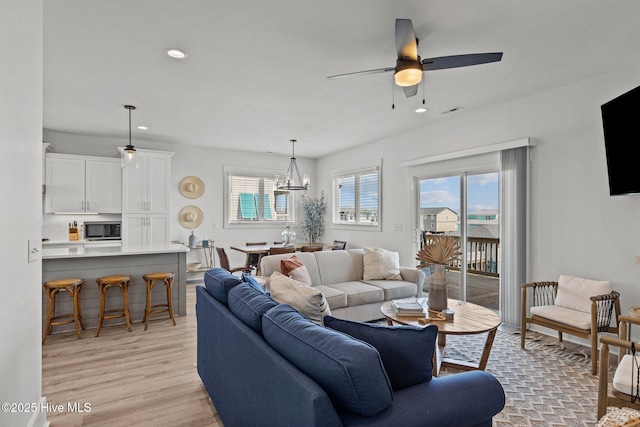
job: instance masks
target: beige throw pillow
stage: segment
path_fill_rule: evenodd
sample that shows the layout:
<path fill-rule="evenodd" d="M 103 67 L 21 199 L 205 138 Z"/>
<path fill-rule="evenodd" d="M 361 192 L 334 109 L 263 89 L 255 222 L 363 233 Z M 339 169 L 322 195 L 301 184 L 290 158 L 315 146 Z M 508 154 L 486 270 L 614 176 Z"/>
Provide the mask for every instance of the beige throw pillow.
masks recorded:
<path fill-rule="evenodd" d="M 400 274 L 399 259 L 399 255 L 397 252 L 393 252 L 380 248 L 365 248 L 364 247 L 363 265 L 363 280 L 402 280 L 402 276 Z"/>
<path fill-rule="evenodd" d="M 322 326 L 323 324 L 322 320 L 324 316 L 331 314 L 329 306 L 323 294 L 316 288 L 311 287 L 284 275 L 279 272 L 274 272 L 270 278 L 270 293 L 272 298 L 278 302 L 290 305 L 303 315 L 313 322 Z"/>

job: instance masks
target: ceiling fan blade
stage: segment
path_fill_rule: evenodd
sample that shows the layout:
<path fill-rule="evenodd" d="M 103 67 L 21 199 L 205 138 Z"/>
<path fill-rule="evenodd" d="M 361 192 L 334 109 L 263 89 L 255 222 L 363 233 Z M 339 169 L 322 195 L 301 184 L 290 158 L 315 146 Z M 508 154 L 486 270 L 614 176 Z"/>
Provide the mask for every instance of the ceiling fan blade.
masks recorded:
<path fill-rule="evenodd" d="M 502 52 L 496 52 L 494 53 L 488 53 L 468 54 L 428 58 L 422 61 L 424 71 L 454 68 L 476 65 L 500 61 L 503 54 Z"/>
<path fill-rule="evenodd" d="M 408 86 L 402 87 L 402 88 L 406 97 L 408 98 L 416 95 L 418 90 L 418 85 L 417 84 L 412 86 Z"/>
<path fill-rule="evenodd" d="M 350 77 L 360 75 L 378 74 L 391 71 L 393 71 L 396 69 L 393 67 L 385 67 L 387 68 L 383 68 L 361 71 L 330 76 L 326 77 L 329 79 L 334 79 Z"/>
<path fill-rule="evenodd" d="M 410 19 L 396 19 L 395 33 L 395 37 L 398 59 L 409 59 L 414 61 L 418 61 L 417 44 L 414 28 Z"/>

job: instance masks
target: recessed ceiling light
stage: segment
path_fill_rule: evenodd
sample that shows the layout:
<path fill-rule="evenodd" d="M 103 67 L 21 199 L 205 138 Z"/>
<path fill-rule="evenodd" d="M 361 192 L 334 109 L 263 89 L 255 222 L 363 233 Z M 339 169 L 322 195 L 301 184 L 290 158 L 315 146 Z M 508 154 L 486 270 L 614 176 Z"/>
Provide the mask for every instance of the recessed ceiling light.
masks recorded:
<path fill-rule="evenodd" d="M 423 107 L 420 107 L 415 110 L 416 113 L 423 113 L 427 111 L 427 109 Z"/>
<path fill-rule="evenodd" d="M 136 127 L 138 128 L 136 129 L 144 130 L 148 130 L 148 127 L 146 126 L 141 125 Z"/>
<path fill-rule="evenodd" d="M 167 48 L 169 49 L 165 49 L 165 53 L 169 56 L 175 59 L 183 59 L 187 58 L 188 54 L 184 51 L 179 49 L 173 48 Z"/>

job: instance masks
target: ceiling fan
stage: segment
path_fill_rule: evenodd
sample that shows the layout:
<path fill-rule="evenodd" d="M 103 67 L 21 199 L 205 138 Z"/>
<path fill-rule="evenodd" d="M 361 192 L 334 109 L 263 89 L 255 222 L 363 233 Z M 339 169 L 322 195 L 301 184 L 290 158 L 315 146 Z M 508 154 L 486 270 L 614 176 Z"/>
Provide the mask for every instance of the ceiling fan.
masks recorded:
<path fill-rule="evenodd" d="M 418 87 L 422 79 L 423 71 L 428 71 L 469 66 L 500 61 L 502 57 L 503 52 L 467 54 L 429 58 L 422 60 L 418 54 L 418 40 L 415 35 L 411 19 L 396 19 L 395 30 L 395 37 L 397 52 L 397 59 L 395 67 L 388 67 L 329 76 L 328 79 L 335 79 L 362 75 L 383 73 L 393 71 L 395 84 L 403 88 L 406 97 L 416 96 Z"/>

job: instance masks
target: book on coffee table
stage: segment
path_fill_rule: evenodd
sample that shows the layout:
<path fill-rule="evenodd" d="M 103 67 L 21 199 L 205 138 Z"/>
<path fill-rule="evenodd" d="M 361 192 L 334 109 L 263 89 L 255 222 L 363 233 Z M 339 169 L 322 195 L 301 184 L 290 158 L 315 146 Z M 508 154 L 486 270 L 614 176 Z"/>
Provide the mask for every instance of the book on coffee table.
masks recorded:
<path fill-rule="evenodd" d="M 392 300 L 392 307 L 395 313 L 400 316 L 409 316 L 424 317 L 426 312 L 425 308 L 419 299 L 415 298 L 406 298 L 402 299 Z"/>

